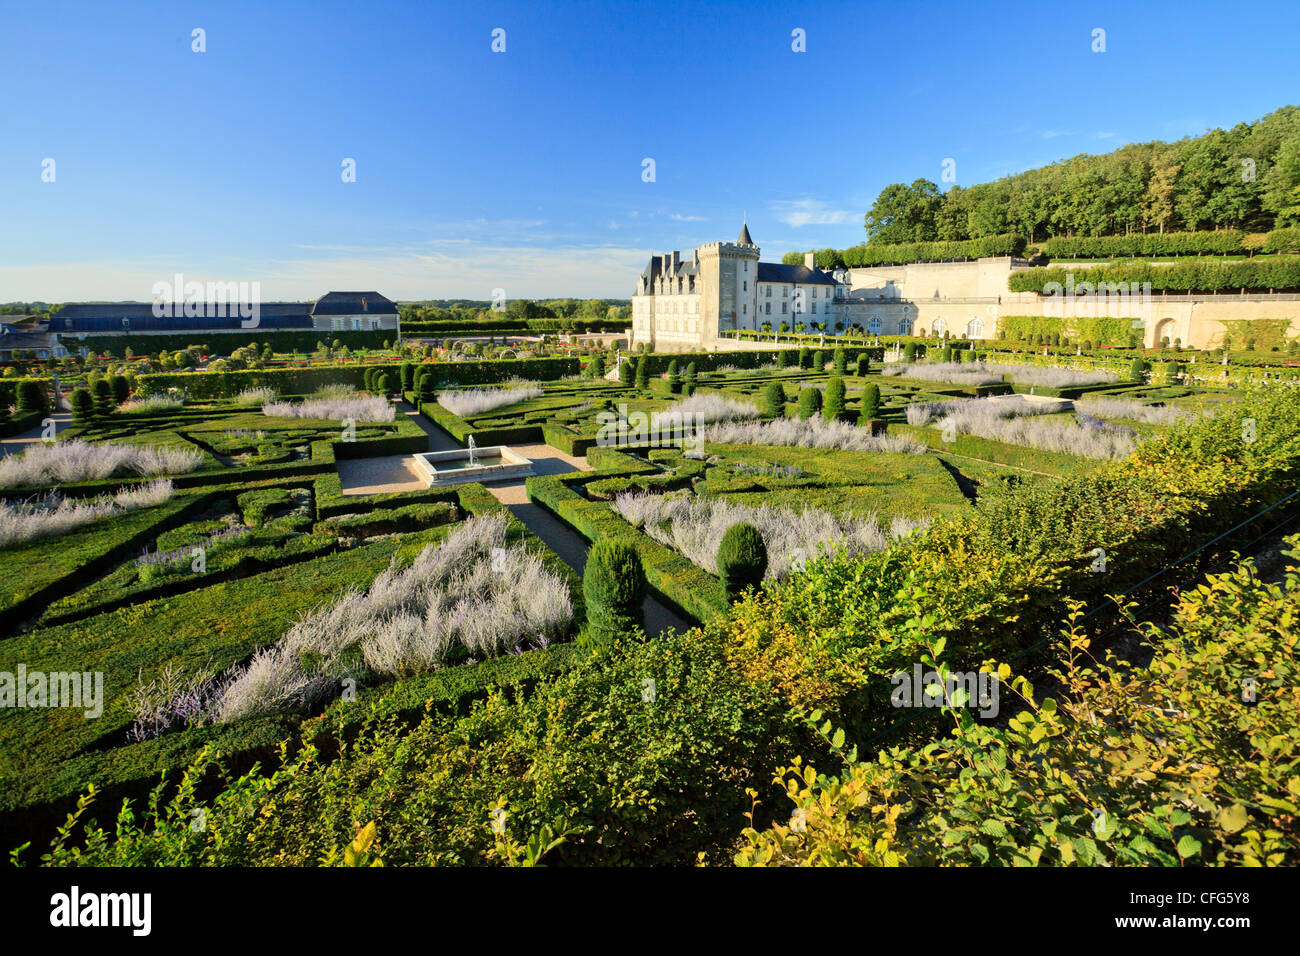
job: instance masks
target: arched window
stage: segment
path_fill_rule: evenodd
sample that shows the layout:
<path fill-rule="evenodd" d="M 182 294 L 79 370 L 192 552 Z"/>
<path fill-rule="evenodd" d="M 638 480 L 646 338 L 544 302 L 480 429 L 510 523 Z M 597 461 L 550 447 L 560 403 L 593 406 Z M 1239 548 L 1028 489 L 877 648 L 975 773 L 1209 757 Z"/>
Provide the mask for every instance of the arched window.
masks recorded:
<path fill-rule="evenodd" d="M 912 323 L 910 319 L 899 319 L 898 334 L 903 335 L 912 335 Z"/>
<path fill-rule="evenodd" d="M 933 334 L 936 336 L 942 336 L 946 329 L 946 323 L 944 318 L 941 317 L 934 320 L 932 327 Z"/>
<path fill-rule="evenodd" d="M 873 316 L 869 319 L 868 326 L 868 332 L 873 335 L 877 335 L 880 333 L 882 325 L 881 320 L 879 316 Z"/>
<path fill-rule="evenodd" d="M 977 339 L 983 337 L 982 328 L 982 321 L 976 317 L 969 320 L 966 327 L 966 338 Z"/>

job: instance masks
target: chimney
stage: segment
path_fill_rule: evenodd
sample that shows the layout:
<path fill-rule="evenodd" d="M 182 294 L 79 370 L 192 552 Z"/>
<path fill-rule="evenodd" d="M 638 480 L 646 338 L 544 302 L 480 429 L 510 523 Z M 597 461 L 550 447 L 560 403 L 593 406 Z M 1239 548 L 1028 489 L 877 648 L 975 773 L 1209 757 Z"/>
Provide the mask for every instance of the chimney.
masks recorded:
<path fill-rule="evenodd" d="M 678 268 L 680 260 L 680 255 L 678 250 L 671 251 L 671 266 L 673 271 L 676 272 Z"/>
<path fill-rule="evenodd" d="M 804 254 L 804 266 L 811 270 L 816 268 L 815 257 L 815 252 L 808 252 Z"/>

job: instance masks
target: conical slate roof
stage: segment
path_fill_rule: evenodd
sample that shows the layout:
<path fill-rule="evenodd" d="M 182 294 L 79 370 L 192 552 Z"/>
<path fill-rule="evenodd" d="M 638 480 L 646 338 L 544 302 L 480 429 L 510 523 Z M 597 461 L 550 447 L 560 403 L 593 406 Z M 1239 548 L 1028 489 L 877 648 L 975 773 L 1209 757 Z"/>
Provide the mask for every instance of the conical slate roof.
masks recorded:
<path fill-rule="evenodd" d="M 742 225 L 742 229 L 739 235 L 738 244 L 745 245 L 755 245 L 751 237 L 746 223 Z"/>

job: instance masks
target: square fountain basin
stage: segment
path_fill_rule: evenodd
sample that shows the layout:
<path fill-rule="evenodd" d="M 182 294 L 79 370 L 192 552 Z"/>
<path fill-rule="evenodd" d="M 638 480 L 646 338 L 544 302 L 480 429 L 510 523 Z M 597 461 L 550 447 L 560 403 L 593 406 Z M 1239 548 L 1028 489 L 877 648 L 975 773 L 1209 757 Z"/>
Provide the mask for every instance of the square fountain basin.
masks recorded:
<path fill-rule="evenodd" d="M 470 482 L 483 482 L 520 479 L 534 474 L 531 461 L 506 446 L 486 446 L 475 449 L 475 463 L 470 466 L 468 449 L 422 453 L 414 456 L 416 470 L 427 482 L 430 487 Z"/>

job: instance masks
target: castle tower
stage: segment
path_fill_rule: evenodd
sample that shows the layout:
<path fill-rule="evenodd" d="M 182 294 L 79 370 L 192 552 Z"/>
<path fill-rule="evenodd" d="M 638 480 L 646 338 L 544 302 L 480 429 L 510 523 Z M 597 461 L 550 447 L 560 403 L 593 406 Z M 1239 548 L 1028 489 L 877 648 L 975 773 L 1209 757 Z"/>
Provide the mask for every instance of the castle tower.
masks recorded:
<path fill-rule="evenodd" d="M 759 248 L 753 241 L 745 223 L 735 243 L 713 243 L 702 246 L 697 250 L 702 281 L 701 318 L 702 345 L 706 348 L 716 347 L 720 332 L 757 328 L 757 287 Z"/>

